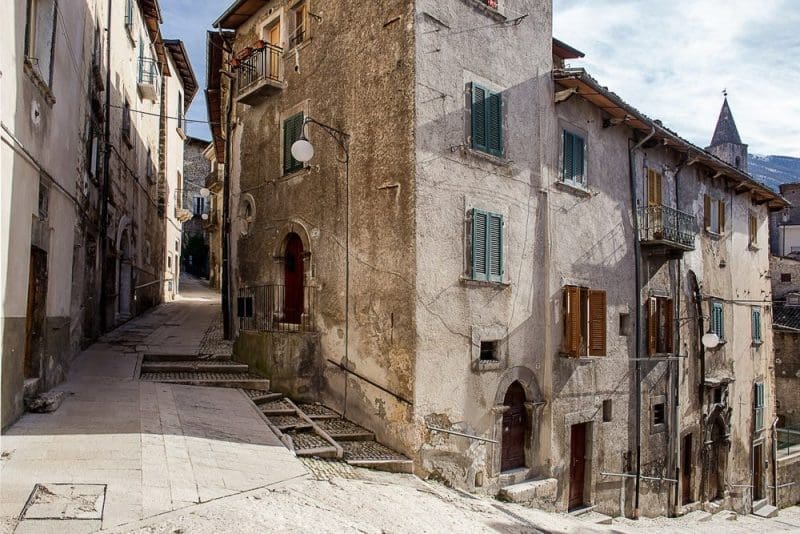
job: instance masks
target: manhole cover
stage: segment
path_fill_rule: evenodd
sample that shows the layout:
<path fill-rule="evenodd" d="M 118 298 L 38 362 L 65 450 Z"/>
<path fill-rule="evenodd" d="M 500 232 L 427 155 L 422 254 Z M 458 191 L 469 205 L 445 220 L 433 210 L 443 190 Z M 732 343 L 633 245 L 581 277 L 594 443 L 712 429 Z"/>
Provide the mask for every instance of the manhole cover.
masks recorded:
<path fill-rule="evenodd" d="M 106 484 L 82 484 L 49 483 L 45 484 L 36 484 L 20 516 L 20 520 L 44 519 L 62 519 L 101 520 L 103 516 L 103 511 L 106 489 Z"/>

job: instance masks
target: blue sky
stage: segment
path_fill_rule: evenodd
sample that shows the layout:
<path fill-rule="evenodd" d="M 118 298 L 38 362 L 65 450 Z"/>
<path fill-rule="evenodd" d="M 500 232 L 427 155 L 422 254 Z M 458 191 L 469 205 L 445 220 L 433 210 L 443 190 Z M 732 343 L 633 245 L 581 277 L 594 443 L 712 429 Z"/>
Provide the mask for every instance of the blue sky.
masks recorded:
<path fill-rule="evenodd" d="M 722 89 L 728 89 L 729 101 L 743 141 L 749 144 L 751 153 L 784 155 L 800 157 L 800 99 L 795 95 L 800 88 L 800 68 L 797 63 L 800 52 L 800 0 L 672 0 L 668 2 L 645 0 L 554 0 L 554 35 L 586 53 L 586 59 L 571 62 L 571 66 L 584 66 L 599 81 L 650 117 L 662 120 L 665 125 L 703 148 L 710 140 L 722 101 Z M 201 88 L 205 87 L 205 32 L 233 0 L 161 0 L 164 23 L 162 29 L 165 38 L 181 38 L 185 43 Z M 188 119 L 206 120 L 206 109 L 201 89 L 188 113 Z M 189 124 L 189 135 L 211 139 L 206 124 Z M 517 0 L 507 0 L 510 7 Z"/>

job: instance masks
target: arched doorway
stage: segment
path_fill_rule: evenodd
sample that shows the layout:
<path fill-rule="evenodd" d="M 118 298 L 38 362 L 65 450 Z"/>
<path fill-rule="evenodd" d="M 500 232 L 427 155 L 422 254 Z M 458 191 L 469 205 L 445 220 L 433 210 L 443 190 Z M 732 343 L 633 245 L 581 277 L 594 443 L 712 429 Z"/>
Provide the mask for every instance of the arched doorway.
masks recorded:
<path fill-rule="evenodd" d="M 304 252 L 302 240 L 298 234 L 290 233 L 286 239 L 284 262 L 284 322 L 294 324 L 301 324 L 302 316 L 304 312 Z"/>
<path fill-rule="evenodd" d="M 505 471 L 525 467 L 525 440 L 530 428 L 530 423 L 527 411 L 525 390 L 519 382 L 515 381 L 509 387 L 504 398 L 504 404 L 507 408 L 503 414 L 502 428 L 501 471 Z"/>
<path fill-rule="evenodd" d="M 119 244 L 119 252 L 118 301 L 118 312 L 120 321 L 130 319 L 131 311 L 132 275 L 132 267 L 128 229 L 122 232 Z"/>

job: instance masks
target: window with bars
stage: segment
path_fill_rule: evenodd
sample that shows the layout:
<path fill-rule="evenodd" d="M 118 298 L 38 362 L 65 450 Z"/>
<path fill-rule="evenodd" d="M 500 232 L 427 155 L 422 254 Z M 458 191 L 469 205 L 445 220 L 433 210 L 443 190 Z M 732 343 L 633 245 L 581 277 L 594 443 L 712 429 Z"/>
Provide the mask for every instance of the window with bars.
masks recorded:
<path fill-rule="evenodd" d="M 286 119 L 283 124 L 283 171 L 284 175 L 294 172 L 303 168 L 304 164 L 293 157 L 291 151 L 292 144 L 299 139 L 302 133 L 304 114 L 300 112 Z"/>
<path fill-rule="evenodd" d="M 504 273 L 503 240 L 504 219 L 502 215 L 472 208 L 471 212 L 470 267 L 470 277 L 474 280 L 492 282 L 502 282 Z"/>
<path fill-rule="evenodd" d="M 754 429 L 758 431 L 764 429 L 764 417 L 765 395 L 764 383 L 760 382 L 754 384 Z"/>
<path fill-rule="evenodd" d="M 726 203 L 721 200 L 714 199 L 708 195 L 704 195 L 704 228 L 708 231 L 715 234 L 724 234 L 726 225 Z"/>
<path fill-rule="evenodd" d="M 563 130 L 562 141 L 562 165 L 561 178 L 563 182 L 581 187 L 586 187 L 585 158 L 585 148 L 586 144 L 583 137 L 567 130 Z"/>
<path fill-rule="evenodd" d="M 674 311 L 672 299 L 659 297 L 650 297 L 647 303 L 647 321 L 648 329 L 647 342 L 648 355 L 672 353 L 673 348 Z"/>
<path fill-rule="evenodd" d="M 751 324 L 752 342 L 755 344 L 762 344 L 762 332 L 761 309 L 758 307 L 753 307 L 751 310 Z"/>
<path fill-rule="evenodd" d="M 574 357 L 587 356 L 606 356 L 606 333 L 607 299 L 605 291 L 573 286 L 565 286 L 563 292 L 563 351 L 566 355 Z"/>
<path fill-rule="evenodd" d="M 719 301 L 710 301 L 710 327 L 709 332 L 716 334 L 722 342 L 724 339 L 724 312 L 723 303 Z"/>
<path fill-rule="evenodd" d="M 475 83 L 470 84 L 471 94 L 471 148 L 498 157 L 503 157 L 504 153 L 503 136 L 503 125 L 502 94 L 491 91 Z"/>

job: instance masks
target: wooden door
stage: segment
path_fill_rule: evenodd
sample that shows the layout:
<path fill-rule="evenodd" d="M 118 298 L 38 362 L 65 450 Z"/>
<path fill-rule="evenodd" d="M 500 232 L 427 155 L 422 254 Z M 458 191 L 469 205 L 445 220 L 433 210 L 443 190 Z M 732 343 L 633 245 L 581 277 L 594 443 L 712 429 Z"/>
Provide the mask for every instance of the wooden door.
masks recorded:
<path fill-rule="evenodd" d="M 578 507 L 585 505 L 584 494 L 585 479 L 586 455 L 586 423 L 571 426 L 570 451 L 570 459 L 571 457 L 570 469 L 569 510 Z"/>
<path fill-rule="evenodd" d="M 763 483 L 763 448 L 762 444 L 754 445 L 753 454 L 753 501 L 757 501 L 764 498 Z"/>
<path fill-rule="evenodd" d="M 29 283 L 27 299 L 26 330 L 26 338 L 24 360 L 24 372 L 25 378 L 35 378 L 39 376 L 39 366 L 38 353 L 41 342 L 46 314 L 46 299 L 48 278 L 47 274 L 47 253 L 37 248 L 31 248 L 29 271 Z"/>
<path fill-rule="evenodd" d="M 683 438 L 682 451 L 681 479 L 682 499 L 682 504 L 687 504 L 692 502 L 692 490 L 691 486 L 692 474 L 692 435 L 688 434 Z"/>
<path fill-rule="evenodd" d="M 273 79 L 279 79 L 280 69 L 280 63 L 281 55 L 276 52 L 274 48 L 269 48 L 266 52 L 268 56 L 267 62 L 269 70 L 269 77 Z M 274 47 L 280 47 L 281 43 L 281 26 L 279 22 L 267 30 L 267 42 Z"/>
<path fill-rule="evenodd" d="M 300 237 L 296 234 L 292 233 L 287 238 L 284 266 L 284 321 L 288 323 L 300 324 L 304 308 L 304 290 L 303 286 L 304 270 L 303 245 Z"/>
<path fill-rule="evenodd" d="M 501 470 L 506 471 L 525 467 L 525 439 L 528 427 L 528 416 L 525 404 L 526 399 L 524 389 L 518 382 L 514 382 L 508 389 L 504 399 L 504 405 L 509 407 L 503 415 L 503 424 L 501 458 Z"/>

